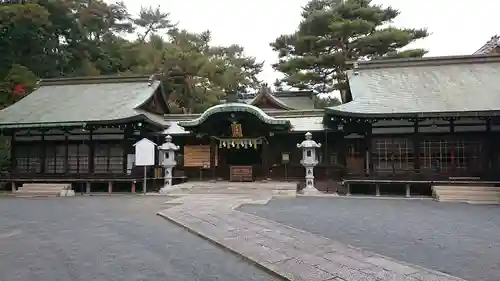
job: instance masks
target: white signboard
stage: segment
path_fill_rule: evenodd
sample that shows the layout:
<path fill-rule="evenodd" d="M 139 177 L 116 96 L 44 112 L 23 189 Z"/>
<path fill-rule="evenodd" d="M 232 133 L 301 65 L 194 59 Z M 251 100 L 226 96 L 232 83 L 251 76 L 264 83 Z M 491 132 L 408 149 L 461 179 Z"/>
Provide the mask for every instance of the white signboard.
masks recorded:
<path fill-rule="evenodd" d="M 138 166 L 151 166 L 155 164 L 155 158 L 156 144 L 148 139 L 147 138 L 143 138 L 143 139 L 134 144 L 135 148 L 135 165 Z"/>

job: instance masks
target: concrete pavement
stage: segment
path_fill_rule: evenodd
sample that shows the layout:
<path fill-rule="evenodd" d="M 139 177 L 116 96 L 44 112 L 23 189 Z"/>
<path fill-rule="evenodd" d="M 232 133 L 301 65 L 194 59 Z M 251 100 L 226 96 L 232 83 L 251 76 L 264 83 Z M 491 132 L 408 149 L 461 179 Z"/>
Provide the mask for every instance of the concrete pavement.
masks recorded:
<path fill-rule="evenodd" d="M 463 279 L 402 262 L 357 248 L 295 228 L 249 214 L 233 210 L 241 204 L 266 204 L 271 197 L 253 195 L 205 194 L 194 194 L 185 196 L 169 201 L 173 206 L 157 214 L 229 250 L 242 256 L 260 266 L 289 280 L 320 281 L 332 280 L 339 281 L 464 281 Z"/>

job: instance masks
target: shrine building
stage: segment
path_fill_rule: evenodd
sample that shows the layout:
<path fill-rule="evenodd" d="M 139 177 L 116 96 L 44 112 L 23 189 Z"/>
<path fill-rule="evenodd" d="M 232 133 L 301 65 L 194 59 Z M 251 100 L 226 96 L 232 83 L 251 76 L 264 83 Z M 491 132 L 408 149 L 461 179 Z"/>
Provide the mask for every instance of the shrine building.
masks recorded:
<path fill-rule="evenodd" d="M 324 109 L 314 109 L 314 93 L 307 91 L 273 92 L 267 87 L 262 87 L 255 97 L 219 103 L 200 114 L 170 114 L 169 109 L 169 96 L 163 93 L 155 76 L 131 76 L 43 79 L 35 91 L 15 104 L 0 111 L 0 127 L 3 136 L 9 139 L 11 166 L 0 180 L 19 184 L 31 182 L 69 182 L 75 185 L 92 184 L 96 189 L 111 182 L 129 191 L 131 183 L 141 181 L 143 176 L 134 165 L 134 143 L 145 137 L 161 146 L 168 134 L 180 149 L 176 155 L 178 164 L 174 169 L 174 181 L 303 181 L 305 172 L 300 163 L 302 152 L 296 145 L 303 141 L 305 132 L 310 132 L 314 140 L 322 145 L 317 154 L 319 163 L 314 172 L 317 182 L 365 184 L 397 182 L 427 184 L 438 182 L 494 182 L 500 180 L 500 150 L 496 144 L 500 135 L 500 54 L 379 60 L 354 63 L 348 74 L 350 90 L 342 94 L 343 105 Z M 162 173 L 160 165 L 148 168 L 148 179 L 161 184 Z"/>

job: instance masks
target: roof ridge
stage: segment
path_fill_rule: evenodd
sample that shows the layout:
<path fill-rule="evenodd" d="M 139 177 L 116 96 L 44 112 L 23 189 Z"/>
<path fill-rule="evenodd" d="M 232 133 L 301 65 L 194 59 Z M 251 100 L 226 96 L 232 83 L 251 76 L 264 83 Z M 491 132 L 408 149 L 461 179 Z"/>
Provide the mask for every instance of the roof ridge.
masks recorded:
<path fill-rule="evenodd" d="M 135 75 L 114 75 L 92 76 L 63 77 L 43 79 L 40 80 L 40 86 L 66 85 L 91 84 L 119 83 L 150 82 L 157 79 L 157 74 L 144 75 L 133 74 Z"/>
<path fill-rule="evenodd" d="M 368 61 L 354 61 L 347 63 L 354 66 L 354 70 L 372 69 L 387 68 L 408 67 L 437 66 L 453 64 L 468 64 L 489 63 L 500 62 L 500 54 L 477 54 L 473 55 L 463 55 L 441 56 L 414 58 L 381 59 Z"/>

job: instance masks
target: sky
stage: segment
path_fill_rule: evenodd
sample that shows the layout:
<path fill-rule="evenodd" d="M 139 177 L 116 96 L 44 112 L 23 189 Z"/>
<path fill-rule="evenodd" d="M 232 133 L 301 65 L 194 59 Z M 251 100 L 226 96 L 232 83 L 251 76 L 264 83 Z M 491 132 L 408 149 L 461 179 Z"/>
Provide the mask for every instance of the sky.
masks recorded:
<path fill-rule="evenodd" d="M 130 0 L 123 0 L 132 14 L 137 14 L 142 5 L 160 6 L 162 11 L 169 12 L 173 21 L 179 23 L 179 27 L 195 32 L 207 30 L 212 30 L 213 43 L 223 45 L 238 44 L 244 47 L 247 54 L 265 62 L 265 68 L 260 78 L 271 85 L 281 75 L 272 70 L 271 64 L 277 61 L 277 54 L 273 52 L 269 45 L 278 35 L 292 33 L 300 21 L 301 7 L 306 4 L 308 0 L 153 0 L 146 1 Z M 497 17 L 500 10 L 500 0 L 490 0 L 460 1 L 454 0 L 373 0 L 374 3 L 395 7 L 402 12 L 392 24 L 398 27 L 419 28 L 426 27 L 431 34 L 428 38 L 418 41 L 411 46 L 429 50 L 429 56 L 453 55 L 461 55 L 472 54 L 494 35 L 500 32 L 500 22 Z"/>

